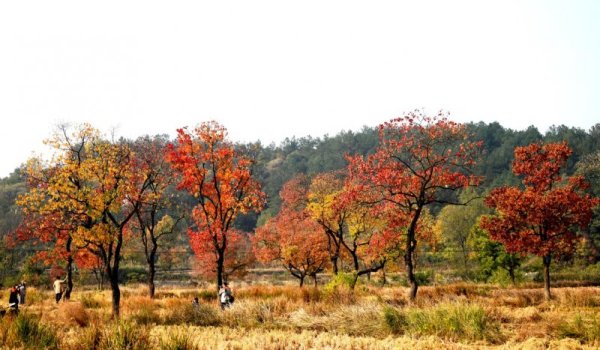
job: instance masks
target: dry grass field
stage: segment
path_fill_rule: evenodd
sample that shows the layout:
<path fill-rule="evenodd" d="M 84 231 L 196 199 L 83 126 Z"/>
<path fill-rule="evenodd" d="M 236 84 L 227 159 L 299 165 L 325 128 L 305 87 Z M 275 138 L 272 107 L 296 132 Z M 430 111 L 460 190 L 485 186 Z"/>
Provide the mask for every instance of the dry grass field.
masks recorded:
<path fill-rule="evenodd" d="M 544 301 L 542 289 L 517 288 L 509 289 L 487 285 L 456 284 L 435 287 L 421 287 L 417 303 L 408 304 L 403 287 L 381 287 L 359 286 L 354 293 L 342 288 L 301 288 L 288 286 L 248 286 L 235 289 L 236 303 L 228 310 L 220 311 L 212 289 L 197 289 L 181 288 L 159 289 L 156 300 L 148 299 L 144 286 L 129 286 L 122 289 L 122 318 L 116 321 L 110 319 L 110 291 L 75 290 L 71 301 L 55 305 L 51 291 L 29 289 L 28 303 L 17 318 L 4 317 L 0 324 L 0 342 L 3 348 L 28 349 L 226 349 L 444 349 L 594 349 L 600 347 L 600 287 L 553 288 L 554 300 Z M 194 296 L 200 297 L 201 305 L 197 310 L 190 305 Z"/>

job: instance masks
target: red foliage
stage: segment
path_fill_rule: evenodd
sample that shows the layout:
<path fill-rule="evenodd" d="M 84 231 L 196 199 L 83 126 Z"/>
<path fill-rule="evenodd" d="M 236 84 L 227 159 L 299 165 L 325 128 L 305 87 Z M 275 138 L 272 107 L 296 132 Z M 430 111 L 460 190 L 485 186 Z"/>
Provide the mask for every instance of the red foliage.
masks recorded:
<path fill-rule="evenodd" d="M 230 240 L 235 243 L 235 234 L 229 234 L 232 226 L 238 214 L 261 209 L 266 197 L 252 176 L 252 159 L 238 152 L 232 143 L 228 141 L 226 129 L 216 122 L 205 122 L 191 132 L 186 129 L 178 129 L 177 144 L 168 144 L 167 160 L 180 176 L 177 188 L 187 191 L 196 198 L 196 205 L 193 209 L 191 217 L 197 228 L 188 230 L 192 247 L 201 261 L 213 260 L 216 267 L 217 282 L 219 286 L 223 281 L 224 265 Z"/>
<path fill-rule="evenodd" d="M 417 283 L 413 273 L 413 254 L 416 248 L 420 218 L 425 207 L 433 203 L 448 204 L 458 204 L 443 194 L 470 186 L 479 185 L 480 178 L 470 174 L 481 148 L 481 142 L 472 142 L 465 126 L 448 120 L 442 112 L 432 118 L 419 111 L 414 111 L 402 117 L 394 119 L 379 126 L 379 134 L 380 144 L 375 153 L 365 158 L 359 156 L 349 157 L 350 181 L 359 183 L 373 195 L 375 202 L 387 202 L 403 213 L 399 215 L 393 210 L 388 211 L 392 216 L 390 220 L 406 227 L 406 236 L 405 263 L 411 288 L 410 296 L 412 300 L 416 297 Z"/>
<path fill-rule="evenodd" d="M 313 276 L 325 269 L 329 262 L 328 245 L 327 238 L 319 224 L 310 218 L 304 207 L 306 203 L 307 187 L 307 178 L 302 175 L 291 180 L 283 186 L 280 195 L 283 201 L 281 210 L 278 215 L 268 220 L 266 224 L 261 227 L 257 228 L 253 241 L 254 251 L 260 262 L 267 263 L 278 261 L 294 276 L 299 279 L 302 286 L 305 276 Z"/>
<path fill-rule="evenodd" d="M 513 172 L 518 175 L 522 175 L 525 189 L 514 187 L 502 187 L 493 190 L 484 202 L 497 210 L 498 215 L 484 218 L 481 224 L 490 234 L 492 238 L 503 243 L 509 252 L 531 253 L 540 256 L 569 254 L 573 252 L 576 236 L 574 231 L 576 227 L 586 227 L 592 218 L 592 209 L 600 201 L 583 192 L 587 185 L 581 176 L 570 177 L 565 183 L 559 174 L 571 153 L 571 151 L 565 142 L 544 145 L 536 144 L 515 148 L 515 159 L 513 163 Z"/>

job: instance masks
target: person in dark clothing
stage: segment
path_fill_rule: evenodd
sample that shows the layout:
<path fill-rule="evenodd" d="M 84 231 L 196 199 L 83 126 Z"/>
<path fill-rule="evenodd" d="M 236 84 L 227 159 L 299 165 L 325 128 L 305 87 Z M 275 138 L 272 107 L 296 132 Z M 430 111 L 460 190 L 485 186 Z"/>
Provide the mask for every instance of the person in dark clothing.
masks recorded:
<path fill-rule="evenodd" d="M 19 311 L 18 310 L 18 306 L 19 302 L 18 295 L 18 290 L 16 286 L 15 286 L 10 289 L 9 302 L 9 306 L 15 310 Z"/>

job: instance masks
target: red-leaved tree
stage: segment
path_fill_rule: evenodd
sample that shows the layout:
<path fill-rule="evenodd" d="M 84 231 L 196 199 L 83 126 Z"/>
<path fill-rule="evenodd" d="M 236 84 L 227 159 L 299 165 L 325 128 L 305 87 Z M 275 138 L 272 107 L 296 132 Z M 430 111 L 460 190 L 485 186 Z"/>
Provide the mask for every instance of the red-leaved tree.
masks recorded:
<path fill-rule="evenodd" d="M 280 193 L 282 200 L 282 206 L 280 212 L 274 217 L 269 219 L 266 224 L 257 229 L 253 241 L 254 252 L 260 262 L 267 263 L 278 260 L 294 277 L 298 278 L 300 286 L 303 286 L 305 278 L 308 276 L 313 278 L 315 285 L 317 284 L 317 274 L 323 271 L 329 263 L 328 242 L 321 226 L 309 216 L 305 210 L 307 189 L 307 179 L 303 176 L 298 176 L 287 182 Z"/>
<path fill-rule="evenodd" d="M 581 176 L 574 176 L 564 179 L 560 174 L 572 152 L 567 144 L 563 142 L 544 145 L 537 143 L 515 149 L 515 159 L 513 163 L 513 174 L 522 176 L 524 189 L 516 187 L 503 187 L 495 189 L 485 199 L 486 204 L 497 211 L 497 216 L 483 217 L 480 225 L 491 234 L 492 238 L 504 244 L 508 252 L 517 252 L 530 253 L 542 257 L 544 268 L 544 289 L 546 298 L 551 298 L 550 287 L 550 266 L 552 258 L 573 252 L 576 236 L 574 230 L 578 227 L 585 228 L 592 218 L 592 209 L 600 201 L 583 192 L 587 185 Z"/>
<path fill-rule="evenodd" d="M 359 156 L 349 157 L 350 179 L 363 185 L 373 194 L 376 202 L 389 202 L 403 215 L 390 211 L 394 216 L 393 220 L 400 218 L 407 220 L 404 259 L 407 272 L 407 279 L 410 284 L 409 299 L 415 300 L 418 286 L 415 276 L 413 256 L 417 246 L 417 235 L 420 219 L 425 208 L 433 203 L 448 204 L 461 204 L 451 196 L 451 192 L 470 186 L 477 185 L 481 179 L 471 174 L 482 143 L 472 141 L 464 125 L 450 121 L 442 111 L 431 118 L 420 111 L 413 111 L 399 118 L 394 119 L 379 126 L 379 136 L 380 144 L 375 153 L 365 158 Z"/>
<path fill-rule="evenodd" d="M 225 261 L 229 247 L 230 232 L 237 216 L 252 210 L 260 210 L 265 202 L 265 196 L 256 180 L 252 176 L 253 159 L 237 151 L 234 146 L 227 138 L 227 130 L 215 121 L 203 123 L 191 132 L 186 129 L 178 129 L 177 142 L 168 145 L 167 159 L 180 178 L 178 188 L 189 192 L 197 200 L 190 216 L 196 226 L 188 231 L 192 247 L 201 260 L 213 259 L 215 269 L 217 288 L 224 282 L 224 273 Z"/>

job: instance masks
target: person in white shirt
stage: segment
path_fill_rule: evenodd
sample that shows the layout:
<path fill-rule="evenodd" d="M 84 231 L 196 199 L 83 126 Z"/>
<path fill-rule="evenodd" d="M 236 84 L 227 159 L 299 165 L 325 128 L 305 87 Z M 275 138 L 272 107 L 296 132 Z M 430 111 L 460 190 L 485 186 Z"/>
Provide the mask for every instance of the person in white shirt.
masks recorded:
<path fill-rule="evenodd" d="M 62 283 L 66 282 L 66 278 L 63 280 L 60 279 L 60 276 L 57 276 L 53 284 L 56 301 L 57 304 L 60 300 L 62 296 Z"/>

